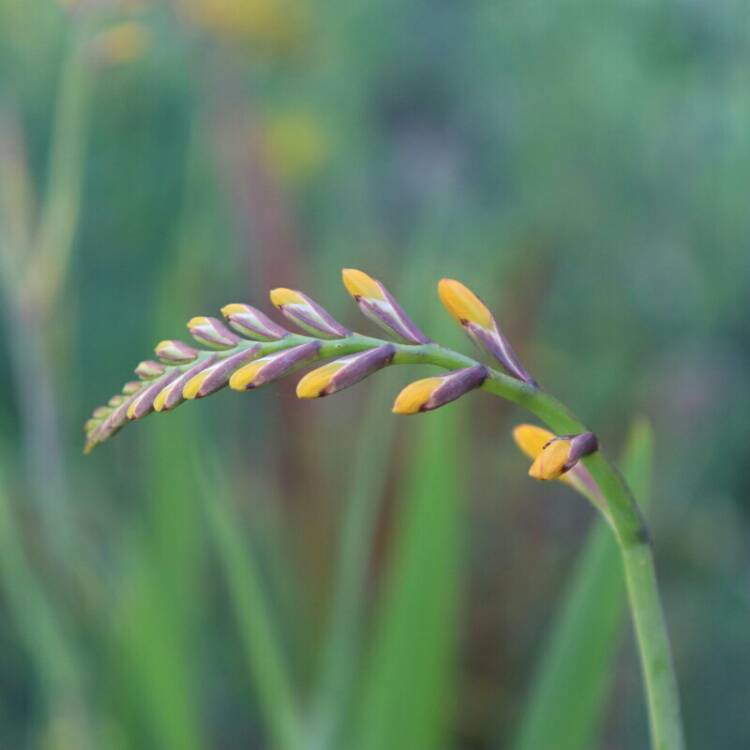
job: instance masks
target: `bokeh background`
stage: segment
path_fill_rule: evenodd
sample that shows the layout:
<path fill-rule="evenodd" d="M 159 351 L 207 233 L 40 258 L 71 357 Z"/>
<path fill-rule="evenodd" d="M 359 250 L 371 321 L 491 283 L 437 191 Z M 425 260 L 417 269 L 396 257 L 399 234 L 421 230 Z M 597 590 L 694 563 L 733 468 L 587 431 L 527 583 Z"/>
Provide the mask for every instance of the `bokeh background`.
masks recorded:
<path fill-rule="evenodd" d="M 436 304 L 435 283 L 442 275 L 460 278 L 485 298 L 534 375 L 587 421 L 614 455 L 622 449 L 635 414 L 649 418 L 655 438 L 649 514 L 692 748 L 750 747 L 750 576 L 748 446 L 750 363 L 750 16 L 742 0 L 555 0 L 546 3 L 484 0 L 206 0 L 79 2 L 0 0 L 0 251 L 2 278 L 0 441 L 0 748 L 284 748 L 290 713 L 303 715 L 302 746 L 322 750 L 533 748 L 519 738 L 541 659 L 581 551 L 597 523 L 592 509 L 562 486 L 532 483 L 509 434 L 523 413 L 484 394 L 474 394 L 438 413 L 407 421 L 389 415 L 390 400 L 420 371 L 397 367 L 323 403 L 297 403 L 288 381 L 247 396 L 226 392 L 132 427 L 84 458 L 81 424 L 96 405 L 107 401 L 158 339 L 183 336 L 185 320 L 240 300 L 268 309 L 268 288 L 301 287 L 348 325 L 371 331 L 339 284 L 341 266 L 361 267 L 386 282 L 429 334 L 467 352 L 470 347 Z M 647 729 L 636 653 L 626 615 L 616 607 L 605 649 L 572 671 L 565 691 L 574 696 L 586 669 L 602 674 L 583 747 L 634 750 L 647 746 Z M 613 568 L 604 590 L 621 598 L 619 571 Z M 585 619 L 584 642 L 597 643 L 597 619 Z M 563 727 L 554 748 L 573 747 Z"/>

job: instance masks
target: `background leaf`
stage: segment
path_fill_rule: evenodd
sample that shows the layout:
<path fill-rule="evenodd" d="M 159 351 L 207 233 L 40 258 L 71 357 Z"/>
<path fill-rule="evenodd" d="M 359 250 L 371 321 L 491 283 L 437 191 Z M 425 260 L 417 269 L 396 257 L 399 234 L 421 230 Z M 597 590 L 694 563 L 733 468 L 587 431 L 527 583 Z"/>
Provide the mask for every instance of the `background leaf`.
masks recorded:
<path fill-rule="evenodd" d="M 457 616 L 459 600 L 459 558 L 463 480 L 461 405 L 455 405 L 422 417 L 408 432 L 406 459 L 409 479 L 398 509 L 397 534 L 384 588 L 365 679 L 360 721 L 352 746 L 358 750 L 428 750 L 440 746 L 450 725 L 451 688 L 455 674 Z"/>

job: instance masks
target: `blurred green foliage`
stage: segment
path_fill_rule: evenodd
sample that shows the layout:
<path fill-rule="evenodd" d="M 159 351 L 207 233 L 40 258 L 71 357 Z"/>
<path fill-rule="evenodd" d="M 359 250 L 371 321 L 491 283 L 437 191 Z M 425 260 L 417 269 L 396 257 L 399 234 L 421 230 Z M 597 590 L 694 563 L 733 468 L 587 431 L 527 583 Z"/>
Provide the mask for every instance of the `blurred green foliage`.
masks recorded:
<path fill-rule="evenodd" d="M 228 748 L 289 745 L 350 750 L 505 747 L 518 737 L 535 670 L 564 590 L 594 514 L 563 487 L 532 484 L 508 434 L 519 413 L 481 393 L 405 425 L 388 414 L 390 400 L 415 372 L 389 372 L 322 403 L 296 403 L 289 382 L 247 396 L 226 393 L 145 422 L 83 459 L 81 425 L 91 408 L 112 395 L 158 339 L 182 335 L 185 320 L 236 300 L 262 305 L 271 286 L 301 286 L 346 323 L 368 331 L 338 283 L 340 266 L 363 267 L 397 290 L 403 304 L 449 346 L 468 347 L 458 331 L 440 324 L 433 284 L 442 274 L 462 278 L 486 299 L 535 376 L 578 411 L 614 451 L 623 443 L 632 413 L 648 413 L 655 435 L 652 526 L 691 747 L 736 748 L 750 745 L 750 675 L 747 425 L 750 421 L 750 220 L 745 189 L 750 165 L 750 27 L 741 2 L 559 0 L 550 3 L 426 0 L 105 1 L 0 0 L 0 352 L 0 598 L 0 748 Z M 604 634 L 567 689 L 590 678 L 591 726 L 601 731 L 601 747 L 643 748 L 647 732 L 637 662 L 629 629 L 624 640 Z M 587 624 L 616 610 L 617 596 L 578 609 Z"/>

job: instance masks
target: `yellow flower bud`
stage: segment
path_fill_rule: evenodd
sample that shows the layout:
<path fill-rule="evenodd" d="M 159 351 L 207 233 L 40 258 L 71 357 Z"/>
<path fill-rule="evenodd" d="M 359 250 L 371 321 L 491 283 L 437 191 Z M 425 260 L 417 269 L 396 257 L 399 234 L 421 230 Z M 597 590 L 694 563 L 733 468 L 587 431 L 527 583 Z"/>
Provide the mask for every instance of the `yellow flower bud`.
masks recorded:
<path fill-rule="evenodd" d="M 300 305 L 306 305 L 307 301 L 299 292 L 286 288 L 277 288 L 270 291 L 270 299 L 273 305 L 278 308 L 287 305 L 291 305 L 295 304 Z"/>
<path fill-rule="evenodd" d="M 530 424 L 522 424 L 515 427 L 513 431 L 513 436 L 514 440 L 520 449 L 530 458 L 534 460 L 540 455 L 545 445 L 555 437 L 554 433 L 541 427 Z"/>
<path fill-rule="evenodd" d="M 209 368 L 197 374 L 193 377 L 184 385 L 182 393 L 183 397 L 187 400 L 195 400 L 204 381 L 211 373 L 211 369 Z"/>
<path fill-rule="evenodd" d="M 438 285 L 438 290 L 441 301 L 446 309 L 459 323 L 463 324 L 467 322 L 476 324 L 486 329 L 493 329 L 495 325 L 493 317 L 486 305 L 470 290 L 460 282 L 450 279 L 442 279 Z"/>
<path fill-rule="evenodd" d="M 332 362 L 322 366 L 305 375 L 297 384 L 296 393 L 297 397 L 301 399 L 314 399 L 320 397 L 330 384 L 334 375 L 344 367 L 344 362 Z"/>
<path fill-rule="evenodd" d="M 270 358 L 261 358 L 242 367 L 232 374 L 229 380 L 229 387 L 234 390 L 239 391 L 245 391 L 252 384 L 258 373 L 268 362 Z"/>
<path fill-rule="evenodd" d="M 550 480 L 559 478 L 564 474 L 566 465 L 570 455 L 571 445 L 570 441 L 566 439 L 554 439 L 546 445 L 534 461 L 529 470 L 529 476 L 536 479 L 543 480 Z"/>
<path fill-rule="evenodd" d="M 350 295 L 356 299 L 361 297 L 380 300 L 387 300 L 379 283 L 367 274 L 357 269 L 343 269 L 342 274 L 343 282 Z"/>
<path fill-rule="evenodd" d="M 430 377 L 413 382 L 404 388 L 397 397 L 392 410 L 396 414 L 402 414 L 406 415 L 419 413 L 427 403 L 435 390 L 443 383 L 443 377 Z"/>

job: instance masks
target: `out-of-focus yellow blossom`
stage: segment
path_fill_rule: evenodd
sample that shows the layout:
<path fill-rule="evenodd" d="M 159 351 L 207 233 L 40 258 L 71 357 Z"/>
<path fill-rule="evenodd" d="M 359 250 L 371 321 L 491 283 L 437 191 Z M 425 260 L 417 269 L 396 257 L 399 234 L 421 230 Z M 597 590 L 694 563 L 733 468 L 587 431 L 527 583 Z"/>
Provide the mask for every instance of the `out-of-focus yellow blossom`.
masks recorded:
<path fill-rule="evenodd" d="M 305 35 L 306 27 L 306 2 L 302 0 L 175 0 L 178 11 L 188 23 L 229 42 L 251 42 L 269 51 L 282 53 L 292 51 L 299 46 Z"/>
<path fill-rule="evenodd" d="M 283 180 L 293 183 L 301 183 L 316 175 L 324 165 L 328 157 L 329 147 L 324 130 L 319 119 L 308 113 L 299 111 L 275 114 L 268 117 L 264 122 L 261 138 L 265 154 L 274 173 Z"/>
<path fill-rule="evenodd" d="M 98 61 L 114 65 L 129 62 L 143 57 L 150 45 L 150 35 L 148 30 L 143 24 L 136 22 L 125 22 L 117 24 L 98 33 L 91 41 L 91 47 Z"/>

